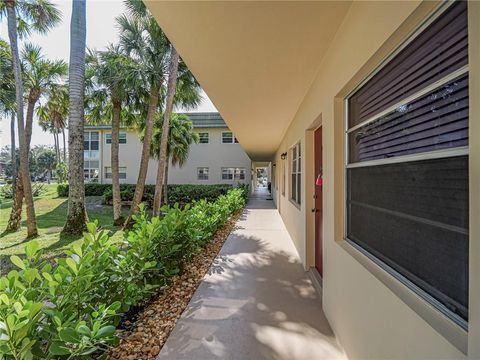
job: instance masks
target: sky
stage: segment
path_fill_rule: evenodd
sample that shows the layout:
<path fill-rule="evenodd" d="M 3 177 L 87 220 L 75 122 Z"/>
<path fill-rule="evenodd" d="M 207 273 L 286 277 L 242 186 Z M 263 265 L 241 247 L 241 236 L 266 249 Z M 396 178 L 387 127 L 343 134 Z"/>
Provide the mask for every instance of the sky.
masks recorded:
<path fill-rule="evenodd" d="M 106 47 L 109 43 L 118 41 L 118 30 L 115 22 L 115 18 L 124 12 L 125 8 L 122 1 L 118 0 L 89 0 L 87 3 L 87 46 L 89 48 L 100 50 Z M 45 35 L 32 34 L 26 41 L 31 42 L 40 46 L 48 59 L 62 59 L 68 63 L 70 46 L 69 45 L 69 32 L 72 4 L 71 0 L 54 0 L 52 1 L 62 13 L 62 22 L 56 27 L 51 30 Z M 32 136 L 32 146 L 42 144 L 53 145 L 54 141 L 52 135 L 41 130 L 35 118 Z M 0 147 L 10 144 L 10 119 L 0 118 Z M 217 111 L 205 93 L 202 93 L 203 100 L 199 107 L 192 111 Z M 0 38 L 8 41 L 6 18 L 0 19 Z"/>

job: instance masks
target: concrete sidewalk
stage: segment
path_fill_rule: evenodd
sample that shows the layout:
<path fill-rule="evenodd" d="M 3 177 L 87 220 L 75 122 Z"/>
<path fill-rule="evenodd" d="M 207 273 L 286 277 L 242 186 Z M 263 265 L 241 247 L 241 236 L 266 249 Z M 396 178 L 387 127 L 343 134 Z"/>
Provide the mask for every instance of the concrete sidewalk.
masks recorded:
<path fill-rule="evenodd" d="M 279 214 L 265 192 L 257 192 L 250 200 L 246 210 L 227 240 L 160 353 L 158 358 L 177 360 L 183 359 L 200 360 L 223 359 L 227 360 L 234 359 L 256 360 L 261 359 L 309 360 L 318 359 L 345 359 L 342 349 L 338 345 L 321 307 L 321 300 L 303 269 L 297 253 Z"/>

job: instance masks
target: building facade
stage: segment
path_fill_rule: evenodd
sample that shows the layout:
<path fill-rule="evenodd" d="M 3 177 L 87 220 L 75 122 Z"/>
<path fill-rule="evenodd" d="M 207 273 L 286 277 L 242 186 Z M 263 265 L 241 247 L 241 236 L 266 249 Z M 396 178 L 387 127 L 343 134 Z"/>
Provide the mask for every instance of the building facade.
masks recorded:
<path fill-rule="evenodd" d="M 198 144 L 192 144 L 187 161 L 182 167 L 169 165 L 168 178 L 168 184 L 251 184 L 251 161 L 223 120 L 218 113 L 187 113 L 194 126 L 194 131 L 199 134 L 200 140 Z M 86 182 L 111 183 L 111 127 L 103 125 L 97 126 L 86 125 L 85 129 L 84 172 Z M 119 153 L 120 183 L 133 184 L 137 182 L 142 145 L 136 129 L 121 128 L 119 139 Z M 155 184 L 158 163 L 156 159 L 150 158 L 146 182 L 148 184 Z"/>
<path fill-rule="evenodd" d="M 480 102 L 480 3 L 475 1 L 360 1 L 241 3 L 185 3 L 145 1 L 156 19 L 221 113 L 254 163 L 269 161 L 272 165 L 273 198 L 306 270 L 321 276 L 322 306 L 335 333 L 350 359 L 480 359 Z"/>

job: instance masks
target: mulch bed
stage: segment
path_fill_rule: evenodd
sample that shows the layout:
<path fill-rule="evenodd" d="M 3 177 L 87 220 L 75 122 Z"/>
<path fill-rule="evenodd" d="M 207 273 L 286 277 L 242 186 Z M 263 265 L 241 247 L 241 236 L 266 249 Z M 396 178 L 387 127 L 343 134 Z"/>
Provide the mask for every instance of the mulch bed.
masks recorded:
<path fill-rule="evenodd" d="M 142 359 L 153 359 L 157 356 L 168 337 L 193 295 L 233 228 L 241 213 L 241 211 L 231 218 L 229 222 L 215 234 L 202 251 L 186 264 L 183 273 L 179 276 L 174 276 L 169 286 L 162 290 L 157 297 L 152 298 L 147 304 L 129 314 L 130 318 L 123 320 L 120 328 L 117 333 L 121 340 L 118 346 L 110 350 L 107 359 L 125 359 L 129 360 Z"/>

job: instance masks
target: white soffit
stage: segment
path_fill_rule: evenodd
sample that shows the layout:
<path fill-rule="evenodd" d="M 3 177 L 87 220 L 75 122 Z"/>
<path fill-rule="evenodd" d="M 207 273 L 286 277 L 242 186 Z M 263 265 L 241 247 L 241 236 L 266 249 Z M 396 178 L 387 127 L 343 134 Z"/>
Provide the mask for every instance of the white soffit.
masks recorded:
<path fill-rule="evenodd" d="M 146 0 L 146 4 L 221 114 L 238 139 L 241 145 L 253 160 L 268 160 L 277 149 L 285 132 L 296 113 L 313 80 L 319 65 L 329 46 L 351 3 L 346 1 L 292 2 L 247 2 L 239 1 L 223 2 L 209 1 L 205 2 L 161 1 Z"/>

